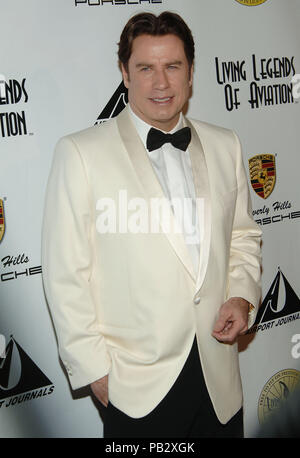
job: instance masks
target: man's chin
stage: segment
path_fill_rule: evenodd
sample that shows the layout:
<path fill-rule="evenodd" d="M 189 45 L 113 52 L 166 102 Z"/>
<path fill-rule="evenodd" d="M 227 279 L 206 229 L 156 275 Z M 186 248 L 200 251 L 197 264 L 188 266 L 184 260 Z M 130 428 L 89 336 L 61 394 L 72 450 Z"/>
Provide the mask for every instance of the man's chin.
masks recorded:
<path fill-rule="evenodd" d="M 170 115 L 170 113 L 158 113 L 160 114 L 152 115 L 150 124 L 154 126 L 154 127 L 159 126 L 160 129 L 168 131 L 168 130 L 172 130 L 176 125 L 179 119 L 180 114 L 174 114 Z"/>

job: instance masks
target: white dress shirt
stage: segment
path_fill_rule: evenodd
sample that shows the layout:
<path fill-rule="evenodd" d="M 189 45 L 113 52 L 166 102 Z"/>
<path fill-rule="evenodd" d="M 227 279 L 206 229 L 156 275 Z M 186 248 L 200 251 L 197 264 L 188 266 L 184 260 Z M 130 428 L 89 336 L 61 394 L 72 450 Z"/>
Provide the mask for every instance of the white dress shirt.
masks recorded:
<path fill-rule="evenodd" d="M 184 151 L 177 149 L 170 143 L 166 143 L 160 148 L 149 152 L 146 145 L 148 133 L 152 126 L 148 124 L 135 114 L 129 104 L 129 111 L 138 133 L 147 151 L 154 170 L 165 194 L 169 200 L 177 222 L 182 229 L 183 235 L 191 256 L 195 272 L 197 275 L 199 262 L 199 232 L 195 192 L 191 162 L 188 148 Z M 176 126 L 168 133 L 172 134 L 183 127 L 183 118 L 181 113 L 179 120 Z"/>

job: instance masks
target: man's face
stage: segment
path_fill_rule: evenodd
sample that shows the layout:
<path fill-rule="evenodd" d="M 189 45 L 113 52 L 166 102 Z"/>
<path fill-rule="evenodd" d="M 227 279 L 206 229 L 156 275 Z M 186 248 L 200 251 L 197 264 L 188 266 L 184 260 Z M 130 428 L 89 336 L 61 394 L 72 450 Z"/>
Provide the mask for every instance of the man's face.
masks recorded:
<path fill-rule="evenodd" d="M 170 34 L 162 36 L 141 35 L 134 39 L 132 48 L 132 52 L 128 64 L 128 74 L 122 64 L 122 72 L 125 86 L 128 88 L 128 97 L 130 105 L 135 114 L 149 124 L 162 130 L 169 131 L 177 124 L 180 112 L 190 96 L 190 91 L 192 83 L 193 68 L 189 68 L 188 61 L 185 54 L 183 42 L 175 35 Z"/>

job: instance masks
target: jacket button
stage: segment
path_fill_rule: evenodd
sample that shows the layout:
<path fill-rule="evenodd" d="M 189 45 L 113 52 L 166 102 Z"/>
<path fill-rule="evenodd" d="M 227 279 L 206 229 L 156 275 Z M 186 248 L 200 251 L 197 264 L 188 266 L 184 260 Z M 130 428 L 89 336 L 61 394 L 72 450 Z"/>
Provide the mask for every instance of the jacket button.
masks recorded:
<path fill-rule="evenodd" d="M 65 367 L 67 371 L 68 375 L 72 376 L 73 375 L 71 367 L 70 367 L 66 362 Z"/>
<path fill-rule="evenodd" d="M 194 304 L 197 305 L 201 302 L 201 298 L 199 297 L 195 297 L 194 300 Z"/>

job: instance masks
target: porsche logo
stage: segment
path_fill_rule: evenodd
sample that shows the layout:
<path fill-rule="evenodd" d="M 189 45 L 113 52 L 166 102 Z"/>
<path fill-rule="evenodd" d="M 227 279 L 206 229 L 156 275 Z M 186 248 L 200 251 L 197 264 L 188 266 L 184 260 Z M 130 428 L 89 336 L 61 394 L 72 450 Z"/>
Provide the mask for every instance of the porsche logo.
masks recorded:
<path fill-rule="evenodd" d="M 5 231 L 5 227 L 4 210 L 4 206 L 3 201 L 4 200 L 0 199 L 0 243 L 2 239 Z"/>
<path fill-rule="evenodd" d="M 257 195 L 264 199 L 266 199 L 272 192 L 274 188 L 276 180 L 275 156 L 271 154 L 260 154 L 262 155 L 257 155 L 249 159 L 249 168 L 251 184 L 253 189 Z"/>

